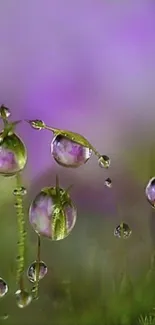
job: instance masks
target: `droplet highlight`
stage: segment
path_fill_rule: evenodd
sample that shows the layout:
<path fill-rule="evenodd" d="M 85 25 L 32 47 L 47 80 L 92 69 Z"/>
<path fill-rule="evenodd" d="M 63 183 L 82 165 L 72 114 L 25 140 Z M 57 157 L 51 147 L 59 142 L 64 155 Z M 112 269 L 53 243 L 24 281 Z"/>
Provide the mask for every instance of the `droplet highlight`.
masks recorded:
<path fill-rule="evenodd" d="M 111 163 L 110 159 L 107 155 L 103 155 L 99 157 L 98 162 L 99 166 L 102 168 L 109 168 Z"/>
<path fill-rule="evenodd" d="M 9 109 L 10 108 L 8 108 L 3 105 L 0 107 L 0 116 L 2 119 L 6 119 L 10 117 L 11 113 Z"/>
<path fill-rule="evenodd" d="M 34 283 L 35 281 L 36 283 L 37 277 L 37 272 L 38 262 L 36 261 L 34 261 L 29 267 L 27 271 L 27 276 L 30 282 Z M 39 281 L 43 279 L 47 273 L 48 269 L 47 270 L 47 265 L 42 261 L 40 261 L 39 264 Z"/>
<path fill-rule="evenodd" d="M 19 137 L 14 134 L 9 135 L 5 136 L 1 142 L 0 143 L 0 174 L 4 176 L 11 176 L 23 170 L 26 164 L 27 160 L 27 154 L 26 149 L 23 142 L 21 141 Z M 0 137 L 2 140 L 3 134 L 1 132 Z"/>
<path fill-rule="evenodd" d="M 114 236 L 118 237 L 119 238 L 126 239 L 130 237 L 132 233 L 132 231 L 129 226 L 125 223 L 121 223 L 121 224 L 117 226 L 114 230 Z"/>
<path fill-rule="evenodd" d="M 20 187 L 15 189 L 14 190 L 13 192 L 14 196 L 23 196 L 27 194 L 27 191 L 25 187 Z M 18 202 L 16 203 L 17 205 L 15 206 L 18 206 Z"/>
<path fill-rule="evenodd" d="M 59 189 L 59 193 L 60 197 L 58 197 L 57 190 L 54 186 L 53 188 L 47 188 L 42 190 L 36 197 L 32 203 L 29 210 L 29 219 L 30 223 L 35 231 L 40 235 L 48 238 L 54 240 L 59 240 L 63 239 L 69 235 L 74 227 L 76 222 L 77 214 L 76 208 L 72 204 L 70 196 L 68 192 L 60 188 Z"/>
<path fill-rule="evenodd" d="M 56 135 L 58 136 L 55 136 L 51 144 L 51 152 L 53 157 L 58 164 L 64 167 L 76 168 L 84 164 L 90 159 L 92 152 L 92 151 L 89 147 L 85 147 L 77 143 L 66 137 L 61 135 Z"/>
<path fill-rule="evenodd" d="M 17 290 L 15 294 L 16 295 L 16 299 L 17 305 L 19 308 L 24 308 L 26 307 L 31 303 L 32 299 L 32 295 L 26 291 L 18 290 Z"/>
<path fill-rule="evenodd" d="M 155 177 L 153 177 L 148 183 L 145 190 L 145 194 L 148 201 L 153 208 L 155 208 Z"/>
<path fill-rule="evenodd" d="M 30 124 L 33 129 L 40 130 L 45 129 L 46 126 L 44 122 L 41 120 L 35 119 L 37 120 L 28 120 L 26 121 Z"/>
<path fill-rule="evenodd" d="M 1 278 L 0 279 L 0 298 L 4 297 L 7 293 L 8 291 L 8 286 L 6 282 Z"/>
<path fill-rule="evenodd" d="M 105 181 L 105 186 L 109 188 L 112 188 L 112 180 L 109 178 L 108 177 Z"/>

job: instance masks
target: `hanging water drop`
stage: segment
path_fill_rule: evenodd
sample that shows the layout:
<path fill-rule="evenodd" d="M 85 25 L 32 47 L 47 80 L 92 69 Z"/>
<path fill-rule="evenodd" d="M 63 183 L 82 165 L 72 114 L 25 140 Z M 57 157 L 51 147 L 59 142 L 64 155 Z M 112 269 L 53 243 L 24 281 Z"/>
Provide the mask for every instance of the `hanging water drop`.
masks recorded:
<path fill-rule="evenodd" d="M 105 181 L 105 186 L 109 188 L 113 187 L 112 186 L 112 180 L 109 178 L 108 177 Z"/>
<path fill-rule="evenodd" d="M 41 120 L 35 119 L 37 120 L 30 120 L 26 121 L 31 125 L 31 127 L 37 130 L 40 130 L 45 129 L 46 126 L 44 122 Z"/>
<path fill-rule="evenodd" d="M 64 167 L 67 167 L 76 168 L 86 163 L 89 159 L 91 157 L 92 151 L 90 148 L 86 147 L 83 146 L 62 135 L 57 135 L 53 140 L 51 144 L 51 152 L 56 162 L 60 165 Z"/>
<path fill-rule="evenodd" d="M 13 133 L 14 134 L 4 136 L 3 140 L 0 143 L 0 174 L 6 176 L 10 176 L 14 175 L 20 171 L 23 170 L 26 164 L 27 160 L 27 154 L 26 149 L 23 143 L 17 135 Z M 3 137 L 3 133 L 4 132 L 0 133 L 0 138 Z"/>
<path fill-rule="evenodd" d="M 155 207 L 155 177 L 153 177 L 148 183 L 145 190 L 146 197 L 148 201 L 154 209 Z"/>
<path fill-rule="evenodd" d="M 27 271 L 27 276 L 30 282 L 35 282 L 37 279 L 37 270 L 38 264 L 37 266 L 38 262 L 36 261 L 34 261 L 29 267 Z M 39 264 L 39 281 L 44 278 L 47 273 L 47 265 L 42 261 L 40 261 Z"/>
<path fill-rule="evenodd" d="M 4 297 L 7 293 L 8 291 L 8 286 L 6 282 L 1 278 L 0 279 L 0 298 Z"/>
<path fill-rule="evenodd" d="M 121 224 L 117 226 L 114 230 L 114 236 L 116 236 L 116 237 L 125 239 L 129 238 L 132 233 L 132 231 L 129 226 L 125 223 L 121 223 Z"/>
<path fill-rule="evenodd" d="M 27 192 L 26 188 L 22 186 L 23 187 L 21 187 L 14 189 L 13 193 L 15 197 L 16 196 L 23 196 L 27 194 Z M 18 205 L 18 202 L 17 203 Z"/>
<path fill-rule="evenodd" d="M 103 168 L 109 168 L 110 167 L 110 163 L 111 163 L 110 159 L 107 155 L 103 155 L 99 157 L 98 162 L 100 167 Z"/>
<path fill-rule="evenodd" d="M 16 295 L 16 299 L 17 305 L 19 308 L 24 308 L 26 307 L 31 303 L 32 299 L 32 295 L 26 291 L 21 290 L 17 290 L 15 294 Z"/>
<path fill-rule="evenodd" d="M 57 190 L 54 186 L 53 188 L 46 188 L 41 191 L 36 197 L 32 203 L 29 210 L 29 219 L 30 223 L 35 231 L 40 235 L 48 238 L 54 240 L 59 240 L 63 239 L 68 236 L 74 227 L 76 222 L 77 212 L 71 201 L 70 194 L 69 196 L 68 192 L 60 188 L 59 189 L 59 193 L 60 197 L 58 199 Z"/>
<path fill-rule="evenodd" d="M 7 119 L 11 114 L 10 110 L 8 109 L 10 108 L 8 108 L 3 105 L 0 107 L 0 117 L 3 119 Z"/>

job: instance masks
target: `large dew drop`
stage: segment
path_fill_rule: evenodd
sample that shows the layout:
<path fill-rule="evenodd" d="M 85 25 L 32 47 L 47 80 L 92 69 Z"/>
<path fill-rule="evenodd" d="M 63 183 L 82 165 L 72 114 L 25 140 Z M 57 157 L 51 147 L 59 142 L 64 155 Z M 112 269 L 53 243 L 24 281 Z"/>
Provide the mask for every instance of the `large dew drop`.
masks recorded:
<path fill-rule="evenodd" d="M 0 136 L 1 140 L 0 145 L 0 174 L 6 176 L 10 176 L 14 175 L 24 169 L 25 166 L 27 161 L 27 154 L 26 149 L 23 143 L 17 135 L 13 133 L 13 134 L 5 136 L 3 140 L 3 133 L 1 133 Z"/>
<path fill-rule="evenodd" d="M 92 151 L 90 148 L 86 147 L 83 146 L 62 135 L 58 135 L 56 136 L 55 136 L 51 144 L 51 152 L 56 162 L 60 165 L 64 167 L 67 167 L 76 168 L 86 163 L 89 159 L 91 157 Z"/>
<path fill-rule="evenodd" d="M 29 221 L 33 228 L 38 234 L 53 240 L 59 240 L 63 239 L 69 235 L 75 225 L 77 214 L 75 207 L 71 204 L 71 200 L 68 192 L 60 188 L 59 190 L 60 196 L 60 203 L 57 196 L 57 191 L 54 187 L 52 188 L 47 188 L 42 190 L 36 197 L 32 203 L 29 210 Z"/>
<path fill-rule="evenodd" d="M 0 298 L 4 297 L 6 295 L 8 291 L 8 287 L 6 282 L 1 278 L 0 279 Z"/>
<path fill-rule="evenodd" d="M 27 276 L 30 282 L 36 282 L 37 278 L 37 272 L 38 262 L 36 261 L 34 261 L 29 267 L 27 271 Z M 47 265 L 42 261 L 40 261 L 39 264 L 39 281 L 44 278 L 47 273 Z"/>
<path fill-rule="evenodd" d="M 155 177 L 153 177 L 148 183 L 146 187 L 145 192 L 148 202 L 150 203 L 153 208 L 155 208 Z"/>
<path fill-rule="evenodd" d="M 18 290 L 18 292 L 17 290 L 15 294 L 16 296 L 17 306 L 20 308 L 24 308 L 28 306 L 31 303 L 32 299 L 32 295 L 30 294 L 26 291 Z"/>

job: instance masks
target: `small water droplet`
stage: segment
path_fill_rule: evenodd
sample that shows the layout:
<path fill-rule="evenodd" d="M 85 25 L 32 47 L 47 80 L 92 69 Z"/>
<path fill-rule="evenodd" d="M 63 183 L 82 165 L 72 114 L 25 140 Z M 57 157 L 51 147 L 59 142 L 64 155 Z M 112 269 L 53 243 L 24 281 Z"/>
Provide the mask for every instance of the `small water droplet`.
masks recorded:
<path fill-rule="evenodd" d="M 56 135 L 58 136 L 55 136 L 51 144 L 51 152 L 53 157 L 58 164 L 64 167 L 76 168 L 79 167 L 87 162 L 91 156 L 92 152 L 91 148 L 85 147 L 75 142 L 71 139 L 61 135 Z"/>
<path fill-rule="evenodd" d="M 37 266 L 38 262 L 36 261 L 34 261 L 29 267 L 27 271 L 27 276 L 30 282 L 35 282 L 37 278 L 37 270 L 38 264 Z M 40 261 L 39 264 L 39 280 L 43 279 L 44 277 L 47 273 L 48 269 L 47 270 L 47 265 L 42 261 Z"/>
<path fill-rule="evenodd" d="M 122 223 L 116 227 L 114 231 L 114 236 L 116 236 L 116 237 L 125 239 L 129 238 L 132 233 L 132 231 L 128 225 L 124 223 Z"/>
<path fill-rule="evenodd" d="M 39 130 L 45 129 L 46 126 L 44 122 L 41 120 L 35 119 L 37 120 L 29 120 L 28 123 L 30 124 L 32 128 Z"/>
<path fill-rule="evenodd" d="M 17 305 L 19 308 L 23 308 L 28 306 L 31 302 L 32 300 L 32 295 L 26 291 L 18 290 L 17 290 L 15 294 L 16 296 Z"/>
<path fill-rule="evenodd" d="M 16 196 L 23 196 L 27 194 L 27 191 L 25 187 L 21 187 L 14 189 L 13 194 Z"/>
<path fill-rule="evenodd" d="M 0 316 L 0 319 L 3 320 L 7 320 L 9 317 L 9 315 L 7 314 L 3 314 L 5 315 Z"/>
<path fill-rule="evenodd" d="M 1 278 L 0 279 L 0 298 L 1 298 L 7 294 L 8 290 L 8 286 L 6 282 Z"/>
<path fill-rule="evenodd" d="M 0 107 L 0 117 L 6 119 L 11 115 L 11 113 L 9 109 L 10 108 L 8 108 L 3 105 Z"/>
<path fill-rule="evenodd" d="M 112 186 L 112 180 L 109 178 L 108 177 L 105 181 L 105 186 L 109 188 L 113 187 Z"/>
<path fill-rule="evenodd" d="M 155 177 L 153 177 L 148 183 L 145 190 L 146 197 L 148 201 L 154 209 L 155 207 Z"/>
<path fill-rule="evenodd" d="M 110 159 L 107 155 L 103 155 L 99 157 L 98 162 L 99 166 L 102 168 L 109 168 L 111 163 Z"/>

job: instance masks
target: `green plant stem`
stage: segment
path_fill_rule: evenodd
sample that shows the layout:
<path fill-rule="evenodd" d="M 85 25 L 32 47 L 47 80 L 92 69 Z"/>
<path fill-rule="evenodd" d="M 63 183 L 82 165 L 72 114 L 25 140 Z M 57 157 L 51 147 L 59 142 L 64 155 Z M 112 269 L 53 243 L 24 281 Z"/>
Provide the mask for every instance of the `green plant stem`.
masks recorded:
<path fill-rule="evenodd" d="M 24 271 L 25 255 L 25 234 L 26 236 L 25 228 L 25 224 L 23 206 L 23 198 L 22 194 L 20 194 L 15 196 L 15 201 L 17 218 L 18 232 L 18 246 L 17 265 L 17 269 L 16 280 L 17 284 L 19 284 L 21 290 L 23 290 L 23 279 L 22 279 Z M 16 175 L 16 180 L 17 188 L 20 189 L 21 187 L 21 179 L 19 174 Z"/>
<path fill-rule="evenodd" d="M 35 284 L 33 289 L 34 299 L 37 299 L 39 294 L 39 278 L 40 268 L 40 264 L 41 248 L 41 243 L 40 236 L 38 233 L 37 238 L 37 258 L 36 262 L 37 260 L 36 271 L 36 279 Z"/>

